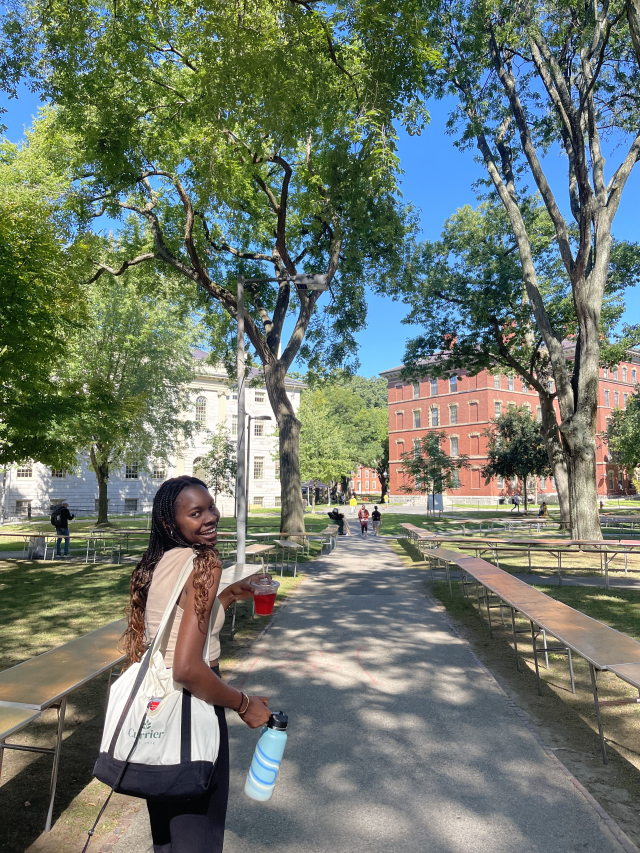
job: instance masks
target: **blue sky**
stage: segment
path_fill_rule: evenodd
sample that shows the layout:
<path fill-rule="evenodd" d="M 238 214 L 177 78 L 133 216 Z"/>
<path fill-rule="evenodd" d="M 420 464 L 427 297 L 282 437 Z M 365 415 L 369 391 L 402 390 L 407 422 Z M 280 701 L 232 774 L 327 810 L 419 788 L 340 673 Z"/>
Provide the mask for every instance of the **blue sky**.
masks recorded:
<path fill-rule="evenodd" d="M 446 102 L 434 102 L 430 105 L 431 123 L 418 138 L 402 134 L 399 143 L 399 152 L 403 170 L 402 189 L 404 200 L 413 204 L 419 212 L 424 238 L 437 239 L 445 220 L 458 208 L 466 204 L 476 205 L 477 201 L 472 185 L 485 171 L 475 160 L 472 151 L 461 152 L 453 146 L 453 138 L 444 132 L 449 106 Z M 361 375 L 370 376 L 402 363 L 405 341 L 416 332 L 400 323 L 406 312 L 402 305 L 386 298 L 369 294 L 367 328 L 356 336 L 360 347 Z M 637 211 L 640 197 L 640 165 L 636 167 L 626 187 L 614 223 L 614 235 L 619 239 L 638 241 L 640 236 Z M 39 101 L 24 88 L 19 99 L 10 101 L 0 97 L 0 103 L 9 109 L 0 119 L 8 128 L 6 135 L 11 141 L 19 141 L 37 111 Z M 568 212 L 567 183 L 565 162 L 558 150 L 551 150 L 545 160 L 545 169 L 558 201 L 567 216 Z M 627 290 L 627 307 L 624 322 L 640 322 L 640 290 L 635 288 Z M 621 147 L 603 151 L 609 159 L 608 178 L 621 159 L 625 148 Z"/>

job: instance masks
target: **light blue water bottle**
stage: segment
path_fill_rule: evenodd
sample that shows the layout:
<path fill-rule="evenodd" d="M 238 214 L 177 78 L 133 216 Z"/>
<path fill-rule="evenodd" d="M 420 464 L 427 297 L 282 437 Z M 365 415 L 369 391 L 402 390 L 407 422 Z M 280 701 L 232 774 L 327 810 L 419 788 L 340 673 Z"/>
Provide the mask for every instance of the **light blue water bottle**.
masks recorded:
<path fill-rule="evenodd" d="M 246 794 L 254 800 L 263 801 L 269 800 L 272 796 L 285 747 L 287 739 L 287 732 L 288 716 L 281 711 L 271 715 L 267 725 L 263 727 L 261 736 L 256 746 L 244 789 Z"/>

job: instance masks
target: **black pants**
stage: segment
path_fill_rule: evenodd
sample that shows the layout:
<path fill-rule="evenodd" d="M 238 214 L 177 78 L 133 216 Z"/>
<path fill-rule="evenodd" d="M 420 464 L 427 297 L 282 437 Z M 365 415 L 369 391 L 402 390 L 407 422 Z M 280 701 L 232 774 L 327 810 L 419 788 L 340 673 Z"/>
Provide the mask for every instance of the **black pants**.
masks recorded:
<path fill-rule="evenodd" d="M 227 727 L 224 709 L 216 705 L 215 709 L 220 729 L 220 748 L 212 786 L 212 792 L 203 797 L 184 800 L 173 800 L 167 801 L 147 800 L 153 843 L 154 853 L 222 853 L 229 787 L 229 748 Z M 216 666 L 213 672 L 220 673 Z"/>

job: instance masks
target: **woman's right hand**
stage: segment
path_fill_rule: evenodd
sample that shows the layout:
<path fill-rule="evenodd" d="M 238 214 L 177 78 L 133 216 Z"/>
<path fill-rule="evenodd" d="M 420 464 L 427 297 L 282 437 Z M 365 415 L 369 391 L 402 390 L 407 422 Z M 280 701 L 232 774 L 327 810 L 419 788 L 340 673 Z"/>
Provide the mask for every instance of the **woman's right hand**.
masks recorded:
<path fill-rule="evenodd" d="M 248 697 L 249 703 L 247 710 L 241 715 L 241 719 L 251 728 L 258 728 L 266 724 L 271 716 L 271 712 L 268 707 L 268 698 L 263 696 L 258 696 L 252 695 Z"/>

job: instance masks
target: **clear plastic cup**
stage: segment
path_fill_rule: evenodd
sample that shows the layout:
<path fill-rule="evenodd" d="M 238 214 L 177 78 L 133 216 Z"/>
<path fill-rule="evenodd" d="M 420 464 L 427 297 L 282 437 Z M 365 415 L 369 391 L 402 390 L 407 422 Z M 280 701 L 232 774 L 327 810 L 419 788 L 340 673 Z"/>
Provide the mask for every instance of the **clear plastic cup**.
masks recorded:
<path fill-rule="evenodd" d="M 255 615 L 269 615 L 272 613 L 278 589 L 280 584 L 268 575 L 252 581 L 251 586 L 254 599 Z"/>

